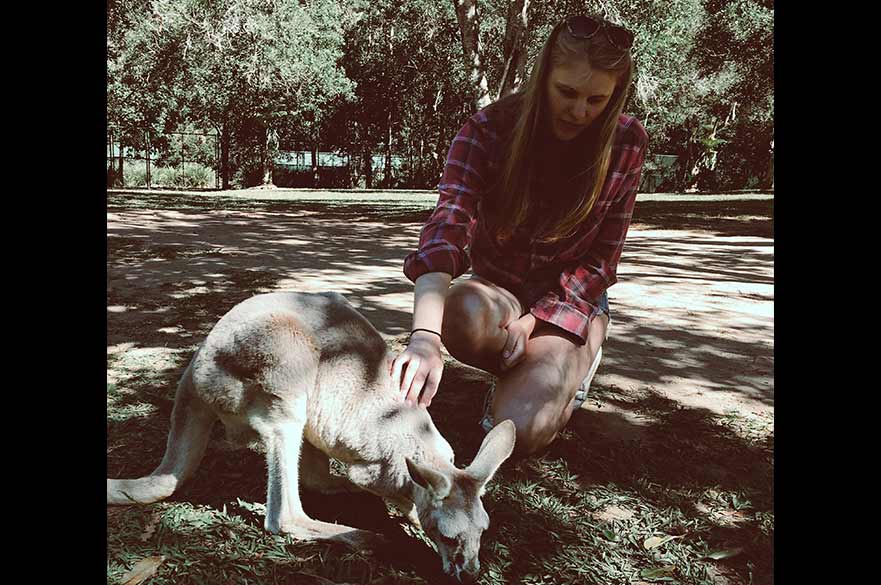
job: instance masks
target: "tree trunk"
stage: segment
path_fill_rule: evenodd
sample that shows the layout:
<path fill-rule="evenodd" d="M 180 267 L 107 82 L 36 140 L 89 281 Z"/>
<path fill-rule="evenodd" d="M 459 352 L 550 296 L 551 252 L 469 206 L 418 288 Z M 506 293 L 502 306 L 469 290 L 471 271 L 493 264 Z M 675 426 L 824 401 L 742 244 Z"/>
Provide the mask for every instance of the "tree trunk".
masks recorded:
<path fill-rule="evenodd" d="M 120 133 L 119 146 L 118 171 L 119 169 L 117 180 L 119 186 L 125 186 L 124 175 L 124 158 L 123 139 L 123 135 L 124 134 Z"/>
<path fill-rule="evenodd" d="M 146 151 L 145 155 L 146 161 L 146 177 L 147 189 L 150 190 L 151 188 L 151 145 L 148 130 L 145 134 L 145 141 Z"/>
<path fill-rule="evenodd" d="M 220 144 L 221 154 L 220 153 L 221 163 L 222 189 L 226 190 L 230 189 L 230 164 L 229 166 L 231 135 L 228 122 L 224 122 L 221 131 L 221 142 Z"/>
<path fill-rule="evenodd" d="M 312 184 L 313 188 L 318 188 L 320 183 L 320 173 L 319 158 L 320 146 L 318 137 L 316 136 L 312 143 L 312 149 L 311 153 L 312 157 Z"/>
<path fill-rule="evenodd" d="M 108 166 L 107 170 L 108 178 L 107 182 L 109 188 L 115 186 L 115 160 L 113 148 L 113 133 L 112 129 L 108 129 L 108 145 L 107 156 Z"/>
<path fill-rule="evenodd" d="M 481 48 L 479 38 L 479 23 L 477 9 L 477 0 L 452 0 L 455 9 L 460 30 L 465 64 L 469 77 L 469 81 L 472 94 L 472 108 L 477 111 L 491 103 L 486 75 L 481 59 Z"/>
<path fill-rule="evenodd" d="M 509 4 L 507 17 L 505 37 L 503 48 L 503 60 L 504 66 L 502 80 L 497 97 L 500 98 L 511 93 L 517 89 L 522 82 L 525 68 L 528 33 L 528 14 L 529 0 L 514 0 Z"/>
<path fill-rule="evenodd" d="M 220 148 L 219 133 L 215 127 L 214 142 L 214 156 L 213 167 L 215 174 L 215 189 L 220 189 L 220 178 L 221 174 L 220 161 Z"/>
<path fill-rule="evenodd" d="M 369 189 L 373 189 L 372 151 L 366 143 L 363 148 L 362 155 L 363 174 L 365 181 L 365 188 Z"/>
<path fill-rule="evenodd" d="M 361 153 L 362 175 L 364 179 L 366 189 L 373 189 L 372 149 L 370 145 L 371 141 L 369 134 L 369 130 L 366 123 L 363 128 L 363 135 L 360 136 L 361 140 Z"/>
<path fill-rule="evenodd" d="M 392 136 L 392 114 L 390 110 L 389 112 L 387 120 L 387 129 L 385 149 L 386 150 L 385 157 L 385 164 L 383 182 L 385 188 L 390 188 L 392 179 L 392 154 L 391 150 Z"/>
<path fill-rule="evenodd" d="M 773 190 L 774 186 L 774 141 L 773 138 L 770 142 L 768 166 L 762 181 L 761 188 Z"/>
<path fill-rule="evenodd" d="M 265 136 L 262 160 L 263 164 L 263 187 L 274 187 L 272 177 L 274 165 L 274 157 L 278 149 L 278 138 L 276 133 L 268 124 L 265 130 Z"/>
<path fill-rule="evenodd" d="M 425 141 L 424 137 L 420 137 L 419 144 L 417 159 L 417 164 L 418 166 L 417 177 L 418 184 L 421 188 L 425 182 L 424 171 L 425 166 L 424 161 Z"/>
<path fill-rule="evenodd" d="M 695 150 L 694 143 L 694 136 L 690 134 L 685 137 L 682 145 L 677 153 L 678 157 L 677 162 L 679 166 L 679 171 L 677 180 L 675 186 L 675 190 L 683 192 L 689 188 L 693 176 L 692 171 L 694 163 L 694 154 Z"/>

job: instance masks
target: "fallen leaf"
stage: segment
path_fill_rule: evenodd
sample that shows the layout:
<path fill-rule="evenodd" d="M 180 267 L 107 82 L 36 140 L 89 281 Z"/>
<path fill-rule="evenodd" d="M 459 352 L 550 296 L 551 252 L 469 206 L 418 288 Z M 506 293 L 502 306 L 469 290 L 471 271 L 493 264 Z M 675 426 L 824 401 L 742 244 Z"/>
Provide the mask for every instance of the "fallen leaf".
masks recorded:
<path fill-rule="evenodd" d="M 146 523 L 144 531 L 140 538 L 141 541 L 144 542 L 148 541 L 153 534 L 155 533 L 156 527 L 160 520 L 160 516 L 158 512 L 154 512 Z"/>
<path fill-rule="evenodd" d="M 743 547 L 736 547 L 738 548 L 726 549 L 712 552 L 702 557 L 717 560 L 719 560 L 733 557 L 740 554 L 744 550 Z"/>
<path fill-rule="evenodd" d="M 651 537 L 645 540 L 643 544 L 644 548 L 647 550 L 657 547 L 667 542 L 678 538 L 682 538 L 681 534 L 680 536 Z"/>
<path fill-rule="evenodd" d="M 157 572 L 158 568 L 165 560 L 165 556 L 151 556 L 138 561 L 128 573 L 122 577 L 121 585 L 137 585 L 143 582 L 152 576 Z"/>
<path fill-rule="evenodd" d="M 614 505 L 610 505 L 601 511 L 593 513 L 594 518 L 608 522 L 615 520 L 627 520 L 633 517 L 635 513 L 628 509 Z"/>
<path fill-rule="evenodd" d="M 675 574 L 677 569 L 676 566 L 670 565 L 665 566 L 645 569 L 640 572 L 640 577 L 659 580 L 663 580 L 667 581 L 672 580 L 670 576 Z"/>

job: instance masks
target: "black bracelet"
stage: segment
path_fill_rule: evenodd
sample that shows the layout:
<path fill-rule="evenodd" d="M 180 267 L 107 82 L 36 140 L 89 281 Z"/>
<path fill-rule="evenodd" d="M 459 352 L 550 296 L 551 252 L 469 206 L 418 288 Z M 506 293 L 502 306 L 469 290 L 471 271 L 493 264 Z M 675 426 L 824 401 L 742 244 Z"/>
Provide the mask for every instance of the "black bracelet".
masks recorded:
<path fill-rule="evenodd" d="M 439 337 L 441 337 L 441 334 L 432 330 L 422 328 L 418 328 L 411 331 L 409 337 L 408 335 L 407 343 L 409 344 L 410 341 L 414 333 L 419 331 L 423 331 L 435 334 Z"/>

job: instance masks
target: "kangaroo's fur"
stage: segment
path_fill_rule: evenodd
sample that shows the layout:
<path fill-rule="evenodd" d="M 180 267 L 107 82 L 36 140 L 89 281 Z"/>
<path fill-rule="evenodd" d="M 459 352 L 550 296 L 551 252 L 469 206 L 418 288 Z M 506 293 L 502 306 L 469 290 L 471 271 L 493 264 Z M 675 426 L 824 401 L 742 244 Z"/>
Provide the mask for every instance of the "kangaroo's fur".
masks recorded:
<path fill-rule="evenodd" d="M 153 503 L 171 495 L 196 469 L 206 449 L 212 425 L 219 417 L 232 441 L 243 444 L 259 439 L 265 448 L 268 471 L 268 487 L 265 527 L 268 531 L 289 533 L 299 539 L 338 539 L 354 546 L 368 546 L 376 541 L 374 533 L 310 519 L 303 511 L 299 494 L 300 482 L 326 492 L 345 491 L 352 484 L 389 500 L 418 521 L 436 545 L 448 575 L 477 574 L 480 535 L 489 525 L 480 497 L 486 484 L 513 449 L 515 433 L 511 421 L 500 423 L 486 437 L 472 464 L 464 470 L 454 467 L 454 451 L 435 426 L 426 409 L 400 402 L 389 375 L 390 355 L 380 333 L 339 294 L 282 292 L 258 295 L 236 305 L 214 327 L 192 359 L 179 382 L 165 454 L 156 470 L 141 479 L 107 479 L 107 504 Z M 330 474 L 328 455 L 348 464 L 348 479 Z"/>

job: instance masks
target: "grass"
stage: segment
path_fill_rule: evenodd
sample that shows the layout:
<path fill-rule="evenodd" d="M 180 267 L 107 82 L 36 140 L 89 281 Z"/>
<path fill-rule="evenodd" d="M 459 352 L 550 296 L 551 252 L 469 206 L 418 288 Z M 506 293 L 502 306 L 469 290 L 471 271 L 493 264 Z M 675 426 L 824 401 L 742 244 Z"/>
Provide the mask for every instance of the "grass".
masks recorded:
<path fill-rule="evenodd" d="M 723 415 L 688 408 L 647 390 L 638 396 L 599 383 L 592 388 L 591 399 L 626 406 L 651 422 L 639 440 L 621 440 L 572 424 L 540 457 L 501 467 L 483 499 L 492 523 L 482 540 L 480 583 L 643 585 L 653 583 L 746 585 L 772 583 L 773 534 L 773 421 L 732 412 Z M 441 582 L 437 557 L 418 530 L 405 524 L 374 496 L 330 497 L 304 493 L 304 507 L 315 517 L 384 532 L 395 542 L 390 551 L 356 552 L 339 545 L 297 542 L 262 530 L 267 472 L 260 454 L 227 450 L 219 424 L 196 476 L 167 501 L 144 507 L 107 508 L 107 582 L 117 584 L 142 558 L 163 557 L 149 584 L 223 583 L 420 584 Z M 219 316 L 239 300 L 273 283 L 248 270 L 230 275 L 230 287 L 167 302 L 152 296 L 138 300 L 140 315 L 108 314 L 108 337 L 116 349 L 108 353 L 108 471 L 111 477 L 136 477 L 150 472 L 163 456 L 176 383 L 200 341 Z M 487 381 L 450 360 L 432 412 L 437 425 L 453 445 L 463 466 L 475 452 L 482 436 L 476 422 Z M 137 196 L 109 195 L 110 209 L 284 209 L 292 203 L 146 194 Z M 114 271 L 175 255 L 196 261 L 211 250 L 169 248 L 114 236 L 108 240 L 109 261 Z M 412 221 L 423 212 L 402 202 L 395 213 L 349 202 L 301 203 L 328 216 L 344 216 L 357 209 L 359 221 Z M 718 215 L 745 225 L 737 233 L 754 231 L 754 214 L 770 222 L 768 214 L 753 206 L 746 212 L 729 203 L 713 207 L 695 220 L 699 226 Z M 108 305 L 123 306 L 136 302 L 117 291 L 108 293 Z M 664 213 L 644 212 L 642 222 L 664 225 Z M 389 341 L 398 349 L 403 338 Z"/>
<path fill-rule="evenodd" d="M 653 583 L 713 584 L 720 573 L 728 571 L 732 583 L 770 583 L 770 549 L 773 532 L 768 465 L 734 485 L 720 485 L 699 472 L 688 478 L 679 474 L 682 451 L 693 451 L 693 443 L 659 431 L 650 445 L 605 445 L 589 447 L 568 432 L 541 458 L 501 469 L 484 499 L 492 524 L 484 539 L 481 583 Z M 304 572 L 338 583 L 432 583 L 430 567 L 411 566 L 404 554 L 390 562 L 334 545 L 304 544 L 262 530 L 264 474 L 259 458 L 247 454 L 248 478 L 230 471 L 242 461 L 220 462 L 216 452 L 194 488 L 184 490 L 170 501 L 143 508 L 112 509 L 108 521 L 108 582 L 116 583 L 138 559 L 161 554 L 166 559 L 151 583 L 271 583 L 302 582 Z M 733 469 L 749 465 L 762 451 L 745 451 L 730 444 L 710 453 L 706 461 L 721 462 Z M 196 505 L 187 500 L 203 500 L 213 484 L 246 483 L 239 490 L 248 500 L 235 497 L 231 489 L 212 505 Z M 161 435 L 150 432 L 154 461 L 161 455 Z M 647 550 L 646 540 L 660 536 L 678 537 Z M 705 420 L 705 433 L 725 432 L 715 421 Z M 142 423 L 154 427 L 164 427 L 160 419 Z M 728 559 L 713 560 L 714 555 L 737 553 Z M 312 514 L 325 514 L 312 500 Z M 357 518 L 343 518 L 349 524 Z"/>

